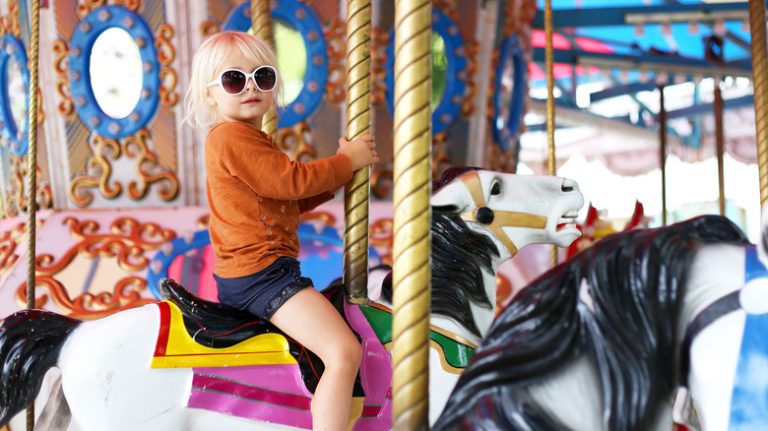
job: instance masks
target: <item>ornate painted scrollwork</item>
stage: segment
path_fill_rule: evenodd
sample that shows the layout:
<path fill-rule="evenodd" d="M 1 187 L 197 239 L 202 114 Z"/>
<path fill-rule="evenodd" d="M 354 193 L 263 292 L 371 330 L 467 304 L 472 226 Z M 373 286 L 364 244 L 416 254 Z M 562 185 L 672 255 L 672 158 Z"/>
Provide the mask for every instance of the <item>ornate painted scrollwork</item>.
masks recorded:
<path fill-rule="evenodd" d="M 393 222 L 392 218 L 384 218 L 374 221 L 369 228 L 369 239 L 371 246 L 375 247 L 379 252 L 383 264 L 392 265 L 393 263 L 392 255 L 393 239 L 394 239 Z"/>
<path fill-rule="evenodd" d="M 389 44 L 389 32 L 377 27 L 373 27 L 371 37 L 371 104 L 380 104 L 386 101 L 386 79 L 387 47 Z"/>
<path fill-rule="evenodd" d="M 140 6 L 142 5 L 142 1 L 140 0 L 114 0 L 114 4 L 117 5 L 122 6 L 132 11 L 137 11 Z"/>
<path fill-rule="evenodd" d="M 207 214 L 200 216 L 196 222 L 196 226 L 197 225 L 199 229 L 205 229 L 209 227 L 210 218 L 210 214 Z"/>
<path fill-rule="evenodd" d="M 56 91 L 59 97 L 60 101 L 58 105 L 58 112 L 68 120 L 72 120 L 75 116 L 75 110 L 74 103 L 71 96 L 71 91 L 67 74 L 68 66 L 69 46 L 65 40 L 59 39 L 53 42 L 54 62 L 54 70 L 56 74 Z"/>
<path fill-rule="evenodd" d="M 122 149 L 120 143 L 114 139 L 109 139 L 99 135 L 95 135 L 92 140 L 93 150 L 93 156 L 88 162 L 88 174 L 76 177 L 70 184 L 70 197 L 75 205 L 82 207 L 88 206 L 93 200 L 93 193 L 88 189 L 98 187 L 101 195 L 108 199 L 113 199 L 120 195 L 122 191 L 122 185 L 118 182 L 110 182 L 112 173 L 112 166 L 108 159 L 116 160 L 122 155 Z"/>
<path fill-rule="evenodd" d="M 8 11 L 6 16 L 0 18 L 0 36 L 9 35 L 19 38 L 21 37 L 21 30 L 19 18 L 19 7 L 18 0 L 8 0 L 7 5 Z"/>
<path fill-rule="evenodd" d="M 301 121 L 292 127 L 279 129 L 277 142 L 280 149 L 288 154 L 292 160 L 301 161 L 307 161 L 314 160 L 317 156 L 317 151 L 310 141 L 311 131 L 311 126 L 305 121 Z"/>
<path fill-rule="evenodd" d="M 70 234 L 79 242 L 68 250 L 58 260 L 50 254 L 42 254 L 35 257 L 37 291 L 47 289 L 56 305 L 71 317 L 86 319 L 100 318 L 120 310 L 153 301 L 141 298 L 140 292 L 147 288 L 146 279 L 131 275 L 118 280 L 112 292 L 85 293 L 73 299 L 56 276 L 64 270 L 79 256 L 90 258 L 115 258 L 122 269 L 131 272 L 143 271 L 147 268 L 149 261 L 144 255 L 146 251 L 154 250 L 176 237 L 176 232 L 153 223 L 142 223 L 132 218 L 122 217 L 112 222 L 109 233 L 98 233 L 99 224 L 92 220 L 79 221 L 73 217 L 66 217 L 63 222 L 69 227 Z M 26 281 L 16 291 L 17 301 L 26 302 Z M 35 299 L 36 307 L 41 308 L 48 303 L 49 296 L 44 294 Z"/>
<path fill-rule="evenodd" d="M 168 170 L 158 169 L 158 162 L 157 155 L 148 148 L 147 141 L 151 139 L 151 133 L 146 129 L 142 129 L 135 135 L 125 139 L 124 144 L 125 155 L 136 159 L 136 169 L 139 179 L 138 181 L 131 181 L 128 186 L 128 194 L 132 200 L 138 200 L 143 199 L 146 195 L 150 186 L 156 183 L 163 182 L 164 186 L 159 189 L 158 196 L 165 201 L 170 201 L 176 198 L 179 192 L 179 181 L 175 173 Z M 150 170 L 155 171 L 160 171 L 155 173 L 150 172 Z"/>
<path fill-rule="evenodd" d="M 328 68 L 328 82 L 326 86 L 326 101 L 333 103 L 338 104 L 344 101 L 346 96 L 345 67 L 346 43 L 346 22 L 335 17 L 325 29 L 325 37 L 327 44 L 327 48 L 329 61 Z"/>
<path fill-rule="evenodd" d="M 199 30 L 201 35 L 205 37 L 212 35 L 221 31 L 219 24 L 211 21 L 205 21 L 200 24 Z"/>
<path fill-rule="evenodd" d="M 78 17 L 82 18 L 88 15 L 92 10 L 96 8 L 101 7 L 107 4 L 107 0 L 82 0 L 78 2 L 77 9 Z"/>
<path fill-rule="evenodd" d="M 336 225 L 336 217 L 332 214 L 328 212 L 320 211 L 311 211 L 300 215 L 300 223 L 312 223 L 316 222 L 320 223 L 324 227 L 332 227 Z"/>
<path fill-rule="evenodd" d="M 10 172 L 11 184 L 10 191 L 6 196 L 6 215 L 11 216 L 16 216 L 22 211 L 26 212 L 28 209 L 28 199 L 26 189 L 26 182 L 28 165 L 26 157 L 18 157 L 10 154 Z M 47 181 L 38 181 L 36 193 L 37 209 L 47 209 L 52 207 L 52 193 L 50 185 Z M 42 177 L 42 171 L 38 165 L 37 170 L 38 179 Z"/>
<path fill-rule="evenodd" d="M 464 117 L 469 117 L 476 111 L 475 98 L 477 94 L 477 83 L 476 83 L 478 68 L 477 59 L 477 55 L 479 51 L 479 44 L 475 39 L 466 44 L 467 68 L 466 92 L 461 107 L 461 112 Z"/>
<path fill-rule="evenodd" d="M 20 240 L 23 240 L 23 237 L 26 231 L 26 223 L 19 223 L 11 229 L 2 233 L 0 236 L 0 274 L 3 274 L 9 270 L 17 261 L 20 255 L 16 254 L 16 249 Z"/>
<path fill-rule="evenodd" d="M 161 84 L 159 90 L 161 103 L 166 106 L 173 107 L 178 103 L 179 96 L 175 91 L 178 79 L 176 71 L 170 66 L 176 57 L 175 49 L 171 41 L 174 35 L 174 30 L 172 26 L 168 24 L 163 24 L 158 27 L 155 37 L 155 45 L 157 49 L 158 57 L 158 62 L 161 64 L 160 77 Z"/>
<path fill-rule="evenodd" d="M 393 172 L 391 166 L 390 167 L 377 169 L 373 171 L 370 181 L 371 187 L 371 193 L 376 197 L 381 199 L 389 197 L 392 192 L 393 182 Z"/>
<path fill-rule="evenodd" d="M 432 179 L 438 179 L 444 170 L 452 166 L 450 156 L 446 149 L 447 145 L 447 132 L 436 133 L 433 137 L 432 164 Z"/>
<path fill-rule="evenodd" d="M 108 0 L 80 0 L 77 7 L 78 17 L 83 18 L 95 9 L 104 6 L 108 5 Z M 112 4 L 116 6 L 121 6 L 127 9 L 135 12 L 142 4 L 142 0 L 113 0 Z"/>

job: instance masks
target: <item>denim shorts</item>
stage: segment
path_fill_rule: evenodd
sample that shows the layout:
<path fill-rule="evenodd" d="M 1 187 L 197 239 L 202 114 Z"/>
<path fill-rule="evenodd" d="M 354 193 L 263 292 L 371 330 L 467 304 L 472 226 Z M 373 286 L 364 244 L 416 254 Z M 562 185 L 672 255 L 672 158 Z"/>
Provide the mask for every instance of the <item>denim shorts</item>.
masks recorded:
<path fill-rule="evenodd" d="M 312 280 L 301 276 L 299 260 L 289 257 L 280 257 L 268 267 L 252 275 L 234 278 L 224 278 L 213 275 L 217 283 L 219 302 L 251 313 L 268 321 L 280 306 L 302 289 L 313 286 Z"/>

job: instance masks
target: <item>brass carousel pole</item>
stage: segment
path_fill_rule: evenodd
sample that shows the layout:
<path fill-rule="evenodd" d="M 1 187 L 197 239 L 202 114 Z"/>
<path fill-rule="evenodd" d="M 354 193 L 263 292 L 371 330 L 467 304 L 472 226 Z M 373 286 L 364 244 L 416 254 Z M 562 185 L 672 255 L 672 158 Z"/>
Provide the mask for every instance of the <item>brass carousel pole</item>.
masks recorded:
<path fill-rule="evenodd" d="M 429 341 L 430 324 L 429 319 L 431 270 L 430 266 L 431 184 L 431 145 L 432 141 L 431 122 L 431 0 L 397 0 L 395 8 L 395 77 L 394 100 L 395 104 L 394 123 L 394 193 L 393 302 L 394 311 L 393 322 L 393 429 L 411 431 L 428 429 Z"/>
<path fill-rule="evenodd" d="M 346 31 L 347 39 L 346 62 L 347 66 L 346 73 L 347 90 L 346 99 L 346 137 L 351 140 L 370 132 L 370 86 L 372 11 L 370 0 L 347 0 L 348 15 Z M 344 286 L 347 299 L 352 303 L 367 304 L 368 260 L 369 180 L 370 168 L 364 167 L 356 172 L 345 188 Z"/>
<path fill-rule="evenodd" d="M 555 132 L 555 113 L 553 59 L 553 22 L 552 0 L 546 0 L 544 13 L 545 33 L 545 59 L 547 94 L 546 109 L 547 140 L 548 142 L 548 169 L 549 175 L 556 176 Z M 554 244 L 551 248 L 551 258 L 553 267 L 558 264 L 558 249 Z"/>
<path fill-rule="evenodd" d="M 749 11 L 751 35 L 751 49 L 752 57 L 756 137 L 758 152 L 758 163 L 760 182 L 760 204 L 765 204 L 768 199 L 768 98 L 767 92 L 768 88 L 768 50 L 766 46 L 766 37 L 765 8 L 763 0 L 749 0 Z"/>
<path fill-rule="evenodd" d="M 664 95 L 664 85 L 659 85 L 659 111 L 658 115 L 659 137 L 660 144 L 659 149 L 659 159 L 661 175 L 662 207 L 661 213 L 662 221 L 662 226 L 667 226 L 667 209 L 666 186 L 666 166 L 667 144 L 667 122 Z"/>
<path fill-rule="evenodd" d="M 31 5 L 31 22 L 30 55 L 28 65 L 29 70 L 28 115 L 29 122 L 28 133 L 28 165 L 27 169 L 28 181 L 27 188 L 28 200 L 27 207 L 28 217 L 27 228 L 28 250 L 27 285 L 26 289 L 27 301 L 26 308 L 31 309 L 35 307 L 35 300 L 36 274 L 35 270 L 36 242 L 36 215 L 37 205 L 36 201 L 37 181 L 37 132 L 38 110 L 39 64 L 39 30 L 40 0 L 32 0 Z M 26 431 L 33 431 L 35 417 L 33 400 L 26 410 Z"/>
<path fill-rule="evenodd" d="M 713 110 L 715 127 L 716 153 L 718 168 L 718 174 L 719 196 L 718 200 L 719 206 L 719 214 L 725 217 L 725 202 L 724 179 L 724 137 L 723 114 L 723 107 L 722 94 L 720 86 L 721 77 L 714 77 L 714 97 Z"/>
<path fill-rule="evenodd" d="M 251 0 L 251 25 L 254 35 L 265 41 L 275 49 L 276 47 L 273 36 L 273 31 L 271 11 L 271 0 Z M 262 126 L 262 131 L 276 139 L 277 123 L 277 118 L 275 110 L 271 108 L 264 116 Z"/>

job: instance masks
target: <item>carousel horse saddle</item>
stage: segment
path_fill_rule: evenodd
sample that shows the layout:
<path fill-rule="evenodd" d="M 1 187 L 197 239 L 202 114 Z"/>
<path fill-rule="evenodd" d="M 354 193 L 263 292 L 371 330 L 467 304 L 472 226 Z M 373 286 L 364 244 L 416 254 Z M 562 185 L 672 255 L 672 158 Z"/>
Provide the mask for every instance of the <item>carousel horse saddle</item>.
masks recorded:
<path fill-rule="evenodd" d="M 220 367 L 262 365 L 298 365 L 302 379 L 309 391 L 313 392 L 324 370 L 323 362 L 313 353 L 286 335 L 271 323 L 249 313 L 226 305 L 204 300 L 195 296 L 170 278 L 160 282 L 167 300 L 157 304 L 160 311 L 160 327 L 152 363 L 152 368 L 203 367 Z M 343 316 L 343 289 L 338 285 L 326 289 L 323 293 Z M 354 393 L 363 394 L 358 375 Z"/>
<path fill-rule="evenodd" d="M 182 314 L 185 329 L 199 344 L 213 348 L 220 348 L 229 347 L 261 334 L 281 332 L 274 325 L 249 313 L 224 304 L 212 302 L 196 297 L 172 279 L 163 279 L 160 284 L 168 300 L 177 306 Z"/>

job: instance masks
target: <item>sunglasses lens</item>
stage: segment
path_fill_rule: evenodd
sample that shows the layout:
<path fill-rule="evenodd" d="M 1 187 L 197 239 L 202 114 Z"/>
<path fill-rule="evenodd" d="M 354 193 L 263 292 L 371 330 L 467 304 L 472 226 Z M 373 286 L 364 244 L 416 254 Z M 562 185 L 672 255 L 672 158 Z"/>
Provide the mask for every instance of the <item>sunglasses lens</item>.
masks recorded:
<path fill-rule="evenodd" d="M 224 90 L 228 93 L 233 94 L 237 94 L 243 91 L 245 87 L 246 83 L 246 78 L 245 74 L 239 71 L 233 70 L 229 70 L 224 72 L 221 76 L 221 83 Z"/>
<path fill-rule="evenodd" d="M 261 67 L 255 71 L 254 79 L 261 91 L 270 91 L 274 89 L 276 84 L 276 74 L 274 70 L 268 67 Z"/>

